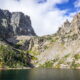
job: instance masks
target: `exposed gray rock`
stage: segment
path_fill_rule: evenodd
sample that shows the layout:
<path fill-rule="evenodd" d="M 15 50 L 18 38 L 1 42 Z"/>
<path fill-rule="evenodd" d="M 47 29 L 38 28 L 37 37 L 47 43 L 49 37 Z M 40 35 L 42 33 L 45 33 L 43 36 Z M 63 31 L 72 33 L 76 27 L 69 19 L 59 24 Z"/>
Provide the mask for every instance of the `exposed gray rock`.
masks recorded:
<path fill-rule="evenodd" d="M 32 36 L 36 36 L 36 35 L 31 25 L 31 21 L 29 16 L 22 14 L 24 13 L 18 12 L 14 12 L 12 13 L 7 10 L 0 10 L 0 37 L 5 38 L 9 38 L 15 36 L 19 36 L 17 35 L 21 36 L 20 35 Z"/>
<path fill-rule="evenodd" d="M 60 36 L 63 36 L 67 34 L 73 34 L 71 35 L 75 34 L 79 35 L 80 33 L 80 13 L 78 13 L 78 14 L 74 16 L 72 22 L 71 20 L 71 24 L 67 19 L 65 23 L 64 21 L 64 24 L 59 28 L 58 33 Z"/>
<path fill-rule="evenodd" d="M 71 23 L 67 20 L 66 20 L 63 25 L 59 28 L 58 33 L 61 35 L 65 35 L 65 34 L 70 32 L 70 25 Z"/>
<path fill-rule="evenodd" d="M 71 26 L 71 31 L 76 34 L 79 34 L 80 32 L 80 13 L 78 13 L 78 14 L 74 16 L 70 26 Z"/>

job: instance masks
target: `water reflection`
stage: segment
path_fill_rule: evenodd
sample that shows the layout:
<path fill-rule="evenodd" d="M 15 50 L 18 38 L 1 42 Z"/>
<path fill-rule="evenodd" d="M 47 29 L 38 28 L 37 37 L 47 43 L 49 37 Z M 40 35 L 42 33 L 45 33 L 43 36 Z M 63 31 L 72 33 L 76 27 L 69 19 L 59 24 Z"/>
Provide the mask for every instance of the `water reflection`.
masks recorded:
<path fill-rule="evenodd" d="M 6 71 L 0 71 L 0 80 L 29 80 L 29 72 L 31 71 L 27 70 L 28 71 L 24 70 L 8 70 Z"/>
<path fill-rule="evenodd" d="M 34 69 L 30 70 L 12 70 L 0 71 L 0 80 L 80 80 L 80 70 L 73 70 L 59 69 Z"/>
<path fill-rule="evenodd" d="M 30 80 L 80 80 L 80 70 L 73 70 L 59 69 L 34 69 L 33 71 L 32 69 L 30 76 L 31 74 L 31 76 Z M 34 74 L 33 75 L 33 73 L 34 73 Z"/>

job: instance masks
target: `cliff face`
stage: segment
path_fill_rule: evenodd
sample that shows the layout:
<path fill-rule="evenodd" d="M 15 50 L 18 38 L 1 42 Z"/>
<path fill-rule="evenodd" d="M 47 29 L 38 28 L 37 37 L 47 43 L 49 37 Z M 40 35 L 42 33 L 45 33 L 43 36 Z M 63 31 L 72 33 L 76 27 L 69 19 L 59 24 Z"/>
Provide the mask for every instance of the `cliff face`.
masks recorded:
<path fill-rule="evenodd" d="M 1 47 L 3 46 L 0 47 L 1 58 L 0 56 L 2 62 L 7 66 L 12 67 L 28 67 L 26 66 L 34 67 L 32 66 L 39 67 L 58 68 L 75 68 L 80 69 L 80 13 L 79 13 L 73 17 L 73 19 L 70 23 L 67 19 L 64 23 L 55 34 L 51 35 L 44 36 L 40 37 L 36 36 L 36 35 L 32 27 L 31 26 L 31 22 L 29 17 L 20 12 L 18 12 L 10 13 L 9 11 L 1 10 L 0 11 L 0 37 L 5 39 L 8 41 L 4 41 L 4 40 L 1 42 L 0 43 L 4 44 L 2 43 L 6 42 L 6 44 L 4 45 L 10 46 L 8 49 L 5 49 L 5 46 Z M 5 55 L 9 56 L 7 58 L 8 59 L 10 60 L 6 62 L 6 56 Z M 4 51 L 7 51 L 7 53 L 6 55 Z M 12 63 L 9 62 L 12 60 Z M 10 47 L 10 51 L 9 49 Z M 11 66 L 12 65 L 14 66 Z"/>
<path fill-rule="evenodd" d="M 31 22 L 29 16 L 22 14 L 24 13 L 18 12 L 14 12 L 12 13 L 7 10 L 0 10 L 0 36 L 4 38 L 9 38 L 15 36 L 21 35 L 32 36 L 36 36 L 36 35 L 31 25 Z"/>

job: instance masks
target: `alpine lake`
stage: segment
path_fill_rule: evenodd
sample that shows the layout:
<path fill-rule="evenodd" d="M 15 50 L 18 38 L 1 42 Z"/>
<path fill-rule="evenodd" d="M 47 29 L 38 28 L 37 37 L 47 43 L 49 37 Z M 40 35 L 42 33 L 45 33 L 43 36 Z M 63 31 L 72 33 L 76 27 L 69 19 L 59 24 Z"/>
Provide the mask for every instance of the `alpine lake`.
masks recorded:
<path fill-rule="evenodd" d="M 0 70 L 0 80 L 80 80 L 80 70 L 76 70 L 66 69 L 57 69 L 43 68 L 37 68 L 35 69 L 27 69 L 13 70 Z"/>

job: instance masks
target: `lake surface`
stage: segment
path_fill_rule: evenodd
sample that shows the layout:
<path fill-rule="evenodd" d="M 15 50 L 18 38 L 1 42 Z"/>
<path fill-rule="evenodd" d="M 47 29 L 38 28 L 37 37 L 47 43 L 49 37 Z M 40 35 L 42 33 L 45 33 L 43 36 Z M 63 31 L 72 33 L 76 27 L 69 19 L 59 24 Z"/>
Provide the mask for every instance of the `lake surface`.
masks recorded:
<path fill-rule="evenodd" d="M 80 80 L 80 70 L 73 70 L 59 69 L 30 69 L 26 70 L 8 70 L 0 71 L 0 80 Z"/>

